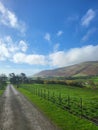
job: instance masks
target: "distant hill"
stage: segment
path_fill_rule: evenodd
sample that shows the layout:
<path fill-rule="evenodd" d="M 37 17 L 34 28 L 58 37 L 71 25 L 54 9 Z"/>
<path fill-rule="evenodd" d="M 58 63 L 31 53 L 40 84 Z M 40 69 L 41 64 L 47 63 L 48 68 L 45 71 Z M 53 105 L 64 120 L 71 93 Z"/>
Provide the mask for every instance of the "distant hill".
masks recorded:
<path fill-rule="evenodd" d="M 90 62 L 85 62 L 78 64 L 77 64 L 70 66 L 59 68 L 52 70 L 48 70 L 42 71 L 34 75 L 36 77 L 41 77 L 45 78 L 50 77 L 72 77 L 85 76 L 89 76 L 98 75 L 98 61 L 88 61 Z"/>

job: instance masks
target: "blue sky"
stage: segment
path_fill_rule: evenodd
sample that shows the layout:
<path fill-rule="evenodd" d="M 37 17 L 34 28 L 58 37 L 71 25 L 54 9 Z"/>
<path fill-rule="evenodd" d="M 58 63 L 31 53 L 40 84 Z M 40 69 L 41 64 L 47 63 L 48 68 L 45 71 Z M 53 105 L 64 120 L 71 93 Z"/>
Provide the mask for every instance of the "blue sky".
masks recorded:
<path fill-rule="evenodd" d="M 23 72 L 29 75 L 33 75 L 33 74 L 42 70 L 51 69 L 67 66 L 87 61 L 93 61 L 98 60 L 98 0 L 20 0 L 15 1 L 11 0 L 0 0 L 0 73 L 4 73 L 7 74 L 13 72 L 17 74 Z"/>

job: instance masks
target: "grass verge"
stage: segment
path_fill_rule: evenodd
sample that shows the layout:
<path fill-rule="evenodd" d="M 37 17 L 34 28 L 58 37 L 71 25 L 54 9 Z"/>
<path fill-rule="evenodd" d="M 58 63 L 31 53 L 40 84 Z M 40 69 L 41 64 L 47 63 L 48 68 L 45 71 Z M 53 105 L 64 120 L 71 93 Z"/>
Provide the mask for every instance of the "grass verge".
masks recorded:
<path fill-rule="evenodd" d="M 82 119 L 71 114 L 66 111 L 63 110 L 57 107 L 57 106 L 50 102 L 35 95 L 34 95 L 29 91 L 22 88 L 17 89 L 22 93 L 43 112 L 50 120 L 60 128 L 62 129 L 60 130 L 98 130 L 98 126 L 97 126 L 90 122 L 84 119 Z"/>
<path fill-rule="evenodd" d="M 3 94 L 4 90 L 0 90 L 0 96 Z"/>

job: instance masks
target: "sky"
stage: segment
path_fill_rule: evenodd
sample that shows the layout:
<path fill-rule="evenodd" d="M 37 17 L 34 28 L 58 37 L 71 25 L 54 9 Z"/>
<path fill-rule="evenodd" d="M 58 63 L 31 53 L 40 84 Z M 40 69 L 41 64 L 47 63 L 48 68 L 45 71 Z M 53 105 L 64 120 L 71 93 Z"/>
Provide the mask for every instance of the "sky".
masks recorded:
<path fill-rule="evenodd" d="M 63 67 L 87 61 L 98 61 L 98 0 L 20 0 L 0 0 L 0 74 L 4 73 L 8 75 L 10 73 L 20 74 L 22 72 L 28 75 L 32 75 L 43 70 L 53 69 L 56 68 Z"/>

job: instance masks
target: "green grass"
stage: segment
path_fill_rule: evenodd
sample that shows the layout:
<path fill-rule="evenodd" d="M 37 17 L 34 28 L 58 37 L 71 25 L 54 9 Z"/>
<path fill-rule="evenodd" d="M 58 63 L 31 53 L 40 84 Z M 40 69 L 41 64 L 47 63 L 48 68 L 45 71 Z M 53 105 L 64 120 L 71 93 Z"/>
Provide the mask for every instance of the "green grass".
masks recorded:
<path fill-rule="evenodd" d="M 81 98 L 82 100 L 82 106 L 83 110 L 82 111 L 82 115 L 88 116 L 89 118 L 98 120 L 98 110 L 97 112 L 98 108 L 98 89 L 83 88 L 73 87 L 61 85 L 49 85 L 39 84 L 41 85 L 37 84 L 32 84 L 34 85 L 22 85 L 23 88 L 33 93 L 33 95 L 36 91 L 37 88 L 37 93 L 41 91 L 42 90 L 43 99 L 45 94 L 48 100 L 48 91 L 49 93 L 49 99 L 53 101 L 51 102 L 57 102 L 55 103 L 59 104 L 59 95 L 61 95 L 62 105 L 59 106 L 63 107 L 65 106 L 69 107 L 68 103 L 70 102 L 70 110 L 75 113 L 77 113 L 77 115 L 80 115 L 81 113 Z M 71 99 L 68 99 L 69 98 Z"/>
<path fill-rule="evenodd" d="M 75 75 L 72 77 L 76 77 L 87 76 L 86 74 L 79 73 Z"/>
<path fill-rule="evenodd" d="M 5 89 L 5 87 L 1 87 L 3 88 L 0 88 L 0 97 L 2 95 Z"/>
<path fill-rule="evenodd" d="M 92 77 L 92 80 L 96 83 L 98 83 L 98 76 L 94 77 Z"/>
<path fill-rule="evenodd" d="M 0 96 L 3 94 L 4 90 L 0 90 Z"/>
<path fill-rule="evenodd" d="M 77 88 L 61 85 L 42 85 L 36 84 L 30 85 L 26 84 L 28 85 L 21 85 L 21 87 L 19 89 L 20 93 L 21 92 L 32 102 L 42 111 L 48 116 L 50 120 L 57 125 L 63 130 L 97 130 L 98 128 L 98 126 L 96 126 L 92 123 L 86 120 L 87 119 L 82 119 L 73 115 L 66 111 L 61 109 L 51 102 L 33 94 L 32 91 L 33 88 L 37 88 L 47 90 L 49 90 L 52 95 L 53 91 L 54 91 L 57 96 L 60 93 L 62 93 L 62 96 L 65 97 L 69 95 L 73 97 L 78 97 L 78 98 L 82 97 L 84 101 L 85 100 L 90 100 L 94 98 L 97 98 L 98 100 L 98 91 L 97 91 L 90 89 L 85 89 Z M 84 102 L 85 104 L 85 101 Z"/>
<path fill-rule="evenodd" d="M 5 86 L 0 84 L 0 97 L 2 95 L 6 87 Z"/>
<path fill-rule="evenodd" d="M 72 96 L 70 97 L 83 98 L 85 100 L 91 100 L 91 98 L 98 98 L 98 89 L 84 88 L 74 87 L 62 85 L 56 84 L 57 85 L 53 84 L 39 84 L 41 85 L 37 84 L 23 84 L 25 85 L 20 85 L 20 87 L 24 87 L 25 89 L 29 89 L 31 92 L 33 88 L 44 89 L 45 90 L 49 90 L 51 94 L 52 93 L 55 92 L 56 95 L 60 95 L 58 94 L 61 93 L 63 97 Z"/>

